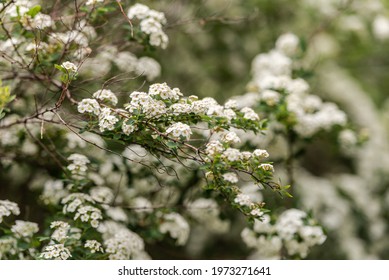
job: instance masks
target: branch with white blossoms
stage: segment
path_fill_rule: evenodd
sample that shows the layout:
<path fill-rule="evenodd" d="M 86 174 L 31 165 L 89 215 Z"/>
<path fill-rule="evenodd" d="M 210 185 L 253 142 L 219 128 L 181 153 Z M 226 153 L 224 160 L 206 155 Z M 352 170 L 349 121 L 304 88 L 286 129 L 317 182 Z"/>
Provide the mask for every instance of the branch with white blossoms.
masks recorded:
<path fill-rule="evenodd" d="M 326 236 L 322 228 L 310 217 L 303 211 L 296 209 L 288 209 L 281 214 L 276 221 L 272 221 L 269 215 L 264 215 L 262 220 L 256 220 L 251 228 L 247 227 L 241 232 L 241 236 L 246 245 L 254 250 L 253 257 L 260 259 L 280 259 L 286 257 L 285 252 L 291 258 L 305 258 L 312 246 L 323 244 L 326 239 Z"/>
<path fill-rule="evenodd" d="M 240 192 L 236 184 L 239 173 L 249 175 L 254 182 L 262 186 L 266 186 L 282 194 L 287 194 L 286 189 L 289 187 L 281 187 L 278 183 L 272 182 L 273 166 L 265 160 L 268 155 L 266 151 L 257 149 L 253 153 L 248 151 L 240 151 L 232 146 L 240 141 L 236 134 L 228 130 L 232 128 L 258 133 L 265 129 L 266 121 L 260 119 L 258 115 L 250 108 L 236 109 L 234 102 L 228 102 L 224 107 L 211 98 L 200 99 L 196 96 L 184 97 L 178 88 L 170 88 L 166 83 L 150 85 L 148 92 L 132 92 L 128 103 L 124 104 L 124 108 L 114 107 L 117 103 L 117 98 L 113 92 L 107 89 L 96 92 L 93 97 L 84 99 L 79 102 L 77 108 L 80 113 L 88 115 L 86 130 L 98 133 L 107 138 L 118 141 L 125 145 L 137 143 L 158 157 L 162 156 L 176 161 L 187 160 L 196 162 L 207 175 L 207 188 L 215 190 L 222 194 L 224 198 L 248 217 L 259 217 L 258 213 L 262 213 L 263 204 L 242 205 L 235 202 L 236 197 Z M 224 132 L 220 140 L 211 140 L 202 136 L 206 132 L 213 136 L 216 132 Z M 234 180 L 228 179 L 236 175 Z"/>

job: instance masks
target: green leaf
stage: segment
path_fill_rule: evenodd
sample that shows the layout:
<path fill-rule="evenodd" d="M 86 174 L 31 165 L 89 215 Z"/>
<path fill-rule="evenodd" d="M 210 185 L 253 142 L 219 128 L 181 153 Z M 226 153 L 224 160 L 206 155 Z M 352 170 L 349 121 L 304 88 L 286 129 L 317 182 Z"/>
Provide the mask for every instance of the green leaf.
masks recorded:
<path fill-rule="evenodd" d="M 35 5 L 37 6 L 32 7 L 26 14 L 32 17 L 33 19 L 41 10 L 41 6 L 39 5 Z"/>

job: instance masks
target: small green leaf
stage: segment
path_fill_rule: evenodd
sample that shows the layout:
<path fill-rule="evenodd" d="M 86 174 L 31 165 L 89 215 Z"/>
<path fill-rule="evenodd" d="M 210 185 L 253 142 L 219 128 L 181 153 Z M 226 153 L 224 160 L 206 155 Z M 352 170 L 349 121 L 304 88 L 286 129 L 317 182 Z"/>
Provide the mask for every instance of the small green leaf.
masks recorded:
<path fill-rule="evenodd" d="M 32 17 L 33 19 L 41 10 L 41 6 L 39 5 L 35 5 L 37 6 L 32 7 L 26 14 Z"/>

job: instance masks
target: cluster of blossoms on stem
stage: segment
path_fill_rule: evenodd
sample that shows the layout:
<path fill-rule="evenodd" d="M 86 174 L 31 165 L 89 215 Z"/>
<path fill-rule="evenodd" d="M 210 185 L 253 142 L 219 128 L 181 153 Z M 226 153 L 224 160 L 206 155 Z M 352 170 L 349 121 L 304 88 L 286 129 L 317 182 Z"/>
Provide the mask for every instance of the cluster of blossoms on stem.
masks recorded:
<path fill-rule="evenodd" d="M 109 259 L 113 260 L 132 259 L 136 259 L 141 258 L 145 255 L 144 248 L 144 243 L 143 239 L 133 232 L 127 229 L 123 228 L 109 238 L 105 239 L 104 244 L 105 250 L 109 255 Z"/>
<path fill-rule="evenodd" d="M 71 162 L 72 163 L 68 165 L 67 168 L 71 173 L 74 178 L 83 178 L 85 175 L 88 168 L 87 169 L 87 164 L 91 163 L 90 162 L 89 160 L 86 156 L 79 154 L 73 154 L 68 157 L 69 162 L 70 160 Z"/>
<path fill-rule="evenodd" d="M 68 233 L 70 229 L 70 225 L 68 223 L 61 221 L 55 221 L 50 224 L 50 228 L 53 229 L 54 229 L 54 231 L 51 236 L 51 239 L 57 242 L 62 243 L 63 243 L 69 238 Z"/>
<path fill-rule="evenodd" d="M 276 48 L 267 53 L 263 53 L 256 56 L 252 63 L 252 72 L 253 78 L 248 87 L 249 93 L 241 99 L 237 100 L 240 106 L 245 106 L 247 101 L 251 103 L 253 98 L 258 101 L 261 106 L 265 106 L 269 114 L 273 114 L 277 111 L 277 107 L 286 106 L 286 113 L 279 114 L 283 117 L 279 120 L 285 123 L 286 126 L 291 127 L 301 138 L 309 138 L 322 130 L 328 131 L 335 126 L 344 126 L 348 123 L 346 115 L 336 104 L 329 102 L 324 102 L 321 98 L 316 95 L 309 94 L 309 86 L 306 81 L 300 78 L 292 79 L 294 67 L 294 57 L 300 52 L 300 41 L 298 37 L 291 33 L 287 33 L 280 36 L 276 42 Z M 284 115 L 289 114 L 288 119 Z"/>
<path fill-rule="evenodd" d="M 101 252 L 102 254 L 104 251 L 101 243 L 95 240 L 87 240 L 84 245 L 85 248 L 89 249 L 91 253 Z"/>
<path fill-rule="evenodd" d="M 246 228 L 244 229 L 241 234 L 243 240 L 247 246 L 256 250 L 254 254 L 256 258 L 262 258 L 267 259 L 274 258 L 276 259 L 281 257 L 281 252 L 282 248 L 285 248 L 289 256 L 297 256 L 302 258 L 306 257 L 311 247 L 322 244 L 326 240 L 326 236 L 320 226 L 316 225 L 315 221 L 308 217 L 306 213 L 300 210 L 292 208 L 283 212 L 278 218 L 277 223 L 272 223 L 270 218 L 268 215 L 264 215 L 261 221 L 256 219 L 253 228 L 254 229 Z"/>
<path fill-rule="evenodd" d="M 29 222 L 28 221 L 16 220 L 14 225 L 11 228 L 12 233 L 18 238 L 30 238 L 36 233 L 39 231 L 39 228 L 37 223 Z"/>
<path fill-rule="evenodd" d="M 129 8 L 127 15 L 130 20 L 139 20 L 139 25 L 140 31 L 148 35 L 148 41 L 151 46 L 160 47 L 164 49 L 167 47 L 169 41 L 168 36 L 164 33 L 163 29 L 163 25 L 167 23 L 164 13 L 151 9 L 145 5 L 138 3 Z"/>
<path fill-rule="evenodd" d="M 40 258 L 44 259 L 53 260 L 66 260 L 72 256 L 68 248 L 67 248 L 62 244 L 53 244 L 55 245 L 50 245 L 46 246 L 40 256 Z"/>
<path fill-rule="evenodd" d="M 102 221 L 102 215 L 101 210 L 92 205 L 96 202 L 89 195 L 82 193 L 73 193 L 62 199 L 61 203 L 64 204 L 63 211 L 64 215 L 69 213 L 74 214 L 73 220 L 79 220 L 84 223 L 89 222 L 93 228 L 97 228 L 99 225 L 101 219 Z"/>
<path fill-rule="evenodd" d="M 8 200 L 0 200 L 0 223 L 2 223 L 4 217 L 10 216 L 11 214 L 15 215 L 19 215 L 20 214 L 20 210 L 17 204 Z"/>

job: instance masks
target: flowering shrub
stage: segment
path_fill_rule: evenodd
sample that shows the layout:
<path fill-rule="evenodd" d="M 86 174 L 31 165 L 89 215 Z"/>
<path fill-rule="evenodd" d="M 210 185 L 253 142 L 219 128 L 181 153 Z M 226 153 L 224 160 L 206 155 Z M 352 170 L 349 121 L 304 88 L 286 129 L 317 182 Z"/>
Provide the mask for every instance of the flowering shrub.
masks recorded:
<path fill-rule="evenodd" d="M 377 192 L 386 193 L 375 176 L 385 170 L 369 166 L 363 156 L 368 150 L 373 159 L 377 154 L 364 129 L 369 123 L 355 115 L 349 102 L 357 102 L 352 94 L 361 92 L 334 63 L 338 58 L 331 46 L 338 37 L 356 33 L 369 26 L 372 38 L 383 41 L 389 37 L 388 24 L 380 2 L 346 1 L 340 5 L 332 1 L 301 1 L 300 5 L 305 19 L 319 18 L 324 25 L 317 30 L 305 25 L 309 38 L 295 35 L 293 26 L 286 32 L 274 29 L 271 37 L 262 30 L 235 32 L 242 20 L 257 21 L 248 13 L 256 6 L 266 19 L 275 18 L 281 26 L 284 19 L 275 14 L 283 1 L 273 1 L 267 6 L 260 1 L 236 1 L 225 16 L 208 16 L 224 6 L 224 1 L 208 1 L 201 11 L 192 3 L 159 3 L 134 3 L 130 1 L 54 1 L 48 4 L 37 1 L 0 1 L 1 28 L 0 45 L 0 167 L 0 242 L 0 259 L 123 259 L 232 257 L 274 259 L 311 257 L 327 246 L 340 243 L 342 252 L 327 256 L 350 258 L 385 257 L 383 250 L 367 248 L 375 240 L 382 241 L 386 230 L 382 202 L 374 192 L 367 191 L 364 184 L 369 182 Z M 202 61 L 191 56 L 205 46 L 235 45 L 235 34 L 242 34 L 242 41 L 259 35 L 268 46 L 255 47 L 252 56 L 251 73 L 240 70 L 236 57 L 220 59 L 223 49 L 213 52 L 218 61 L 207 66 L 234 62 L 236 67 L 221 66 L 217 73 L 234 71 L 239 89 L 232 88 L 228 76 L 218 85 L 207 75 L 203 76 Z M 316 170 L 310 155 L 322 144 L 334 150 L 338 172 Z M 374 202 L 371 210 L 366 208 L 362 196 Z M 324 24 L 338 17 L 333 31 Z M 368 221 L 367 225 L 356 224 L 359 217 Z M 353 221 L 346 227 L 339 227 L 346 220 Z M 247 82 L 245 94 L 238 95 L 245 88 L 241 81 Z M 336 74 L 343 77 L 343 84 L 337 81 Z M 379 119 L 371 112 L 370 122 Z M 322 49 L 323 41 L 331 47 Z M 351 162 L 346 168 L 342 160 Z M 381 144 L 382 152 L 389 147 Z M 237 19 L 233 13 L 244 15 Z"/>

